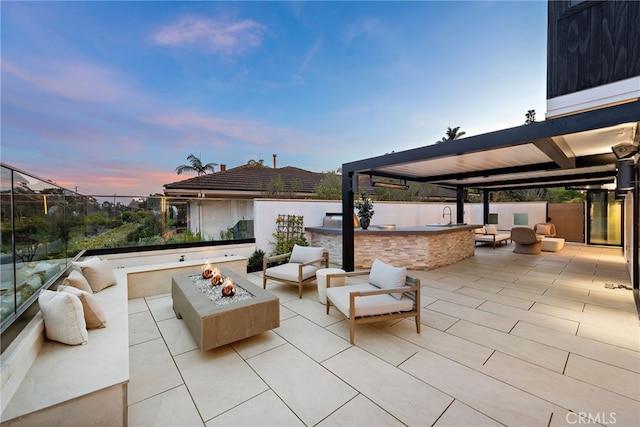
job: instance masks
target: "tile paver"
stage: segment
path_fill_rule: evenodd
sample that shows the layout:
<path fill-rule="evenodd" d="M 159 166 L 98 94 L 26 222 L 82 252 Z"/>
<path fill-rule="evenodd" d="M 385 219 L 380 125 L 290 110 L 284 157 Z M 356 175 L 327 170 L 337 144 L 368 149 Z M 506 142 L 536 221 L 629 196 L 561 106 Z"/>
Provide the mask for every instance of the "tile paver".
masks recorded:
<path fill-rule="evenodd" d="M 300 301 L 296 288 L 269 282 L 267 289 L 281 299 L 281 328 L 202 354 L 199 349 L 190 350 L 184 331 L 170 313 L 170 294 L 130 301 L 131 379 L 129 386 L 130 425 L 212 426 L 217 425 L 332 425 L 539 426 L 561 426 L 577 420 L 575 412 L 616 412 L 617 425 L 640 425 L 640 328 L 631 291 L 604 289 L 604 282 L 630 283 L 620 249 L 567 244 L 561 252 L 535 256 L 514 254 L 512 245 L 495 248 L 478 247 L 474 257 L 443 268 L 409 273 L 423 280 L 422 334 L 416 334 L 414 321 L 405 320 L 358 326 L 355 346 L 349 345 L 347 321 L 336 313 L 326 316 L 324 305 L 318 302 L 315 285 L 307 286 Z M 260 272 L 247 277 L 261 286 Z"/>

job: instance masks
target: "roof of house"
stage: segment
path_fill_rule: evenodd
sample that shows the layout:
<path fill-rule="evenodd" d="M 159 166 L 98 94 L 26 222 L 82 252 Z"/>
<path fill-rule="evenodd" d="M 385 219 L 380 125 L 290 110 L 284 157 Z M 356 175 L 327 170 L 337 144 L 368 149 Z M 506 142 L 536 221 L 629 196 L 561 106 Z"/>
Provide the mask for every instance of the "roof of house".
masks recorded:
<path fill-rule="evenodd" d="M 311 196 L 315 194 L 315 186 L 325 177 L 325 173 L 310 172 L 299 168 L 289 166 L 280 168 L 274 168 L 263 166 L 244 165 L 228 169 L 214 173 L 207 174 L 163 185 L 166 195 L 185 195 L 236 196 L 255 197 L 263 194 L 270 183 L 279 178 L 283 181 L 285 192 L 295 191 L 298 197 Z"/>

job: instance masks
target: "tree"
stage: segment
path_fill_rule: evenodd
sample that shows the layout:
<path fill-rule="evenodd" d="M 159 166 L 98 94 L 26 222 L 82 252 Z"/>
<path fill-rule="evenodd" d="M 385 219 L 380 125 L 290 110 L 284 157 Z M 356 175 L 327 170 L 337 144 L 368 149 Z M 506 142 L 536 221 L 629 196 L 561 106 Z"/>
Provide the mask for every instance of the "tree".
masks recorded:
<path fill-rule="evenodd" d="M 258 183 L 258 190 L 263 192 L 263 197 L 268 198 L 291 199 L 295 198 L 295 196 L 302 188 L 302 182 L 297 179 L 293 179 L 287 184 L 279 174 L 276 178 L 272 178 L 265 186 L 262 182 Z"/>
<path fill-rule="evenodd" d="M 525 124 L 528 125 L 535 122 L 535 113 L 536 115 L 535 109 L 531 110 L 528 110 L 527 114 L 526 112 L 526 117 Z"/>
<path fill-rule="evenodd" d="M 208 171 L 215 172 L 215 166 L 219 165 L 216 163 L 211 163 L 203 164 L 200 158 L 190 153 L 187 159 L 191 164 L 189 165 L 180 165 L 175 169 L 178 175 L 182 174 L 184 172 L 197 172 L 198 176 L 204 175 Z"/>
<path fill-rule="evenodd" d="M 454 128 L 448 127 L 448 128 L 445 135 L 441 140 L 435 142 L 438 143 L 436 144 L 452 141 L 460 138 L 467 133 L 463 131 L 461 133 L 460 130 L 460 126 L 458 126 Z"/>
<path fill-rule="evenodd" d="M 314 188 L 316 194 L 316 198 L 322 200 L 342 200 L 342 183 L 341 176 L 333 172 L 328 172 L 323 179 L 319 181 Z"/>

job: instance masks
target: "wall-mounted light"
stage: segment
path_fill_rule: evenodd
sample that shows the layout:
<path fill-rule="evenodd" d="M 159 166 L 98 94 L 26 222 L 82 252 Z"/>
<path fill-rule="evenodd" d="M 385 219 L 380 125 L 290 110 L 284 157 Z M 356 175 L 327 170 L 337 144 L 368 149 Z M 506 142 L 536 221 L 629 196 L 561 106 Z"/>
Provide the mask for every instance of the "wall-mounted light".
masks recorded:
<path fill-rule="evenodd" d="M 623 159 L 631 157 L 638 153 L 639 151 L 638 147 L 632 144 L 626 143 L 622 143 L 611 147 L 611 148 L 615 156 L 619 159 Z"/>
<path fill-rule="evenodd" d="M 633 190 L 635 182 L 634 179 L 635 167 L 633 159 L 627 159 L 623 160 L 619 160 L 617 165 L 616 188 L 618 192 L 623 191 L 629 191 Z"/>

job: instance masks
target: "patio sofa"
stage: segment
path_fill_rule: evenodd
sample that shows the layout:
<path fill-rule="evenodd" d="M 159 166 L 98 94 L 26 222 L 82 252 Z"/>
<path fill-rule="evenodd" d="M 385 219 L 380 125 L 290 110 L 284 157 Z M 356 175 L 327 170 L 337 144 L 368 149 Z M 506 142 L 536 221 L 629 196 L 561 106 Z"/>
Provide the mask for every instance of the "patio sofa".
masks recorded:
<path fill-rule="evenodd" d="M 497 229 L 495 225 L 486 225 L 482 227 L 475 230 L 475 242 L 483 244 L 489 243 L 495 248 L 497 244 L 502 246 L 502 243 L 508 244 L 511 239 L 511 233 L 501 232 Z"/>
<path fill-rule="evenodd" d="M 109 281 L 113 284 L 91 295 L 90 303 L 98 317 L 106 326 L 93 329 L 84 329 L 80 319 L 87 310 L 85 305 L 75 306 L 75 311 L 70 310 L 72 299 L 66 299 L 63 305 L 50 305 L 51 301 L 59 299 L 65 292 L 44 291 L 40 296 L 40 310 L 3 354 L 2 367 L 2 426 L 65 425 L 126 425 L 127 403 L 127 390 L 129 379 L 128 307 L 126 274 L 113 270 Z M 68 266 L 64 276 L 57 281 L 53 288 L 60 287 L 74 270 Z M 42 312 L 47 316 L 48 327 Z"/>

